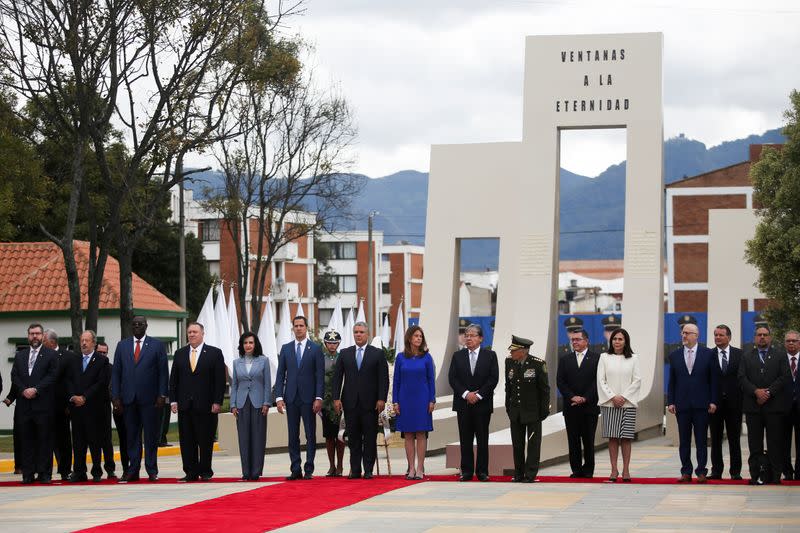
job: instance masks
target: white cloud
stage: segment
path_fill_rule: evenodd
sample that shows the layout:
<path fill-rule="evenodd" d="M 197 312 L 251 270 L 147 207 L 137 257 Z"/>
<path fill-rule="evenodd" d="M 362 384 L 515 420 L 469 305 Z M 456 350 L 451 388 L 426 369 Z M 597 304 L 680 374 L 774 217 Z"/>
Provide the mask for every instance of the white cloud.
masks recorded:
<path fill-rule="evenodd" d="M 521 124 L 525 35 L 636 32 L 658 31 L 664 34 L 665 136 L 682 132 L 709 145 L 782 125 L 790 89 L 800 87 L 800 71 L 796 52 L 800 47 L 800 6 L 792 0 L 763 0 L 756 4 L 742 0 L 657 0 L 592 2 L 587 0 L 494 0 L 490 2 L 471 0 L 380 2 L 372 0 L 309 0 L 305 16 L 289 21 L 291 29 L 316 45 L 317 80 L 336 82 L 354 109 L 359 127 L 357 172 L 379 177 L 402 169 L 428 170 L 430 144 L 521 140 Z M 607 139 L 593 142 L 584 138 L 581 161 L 561 160 L 570 170 L 607 168 L 609 155 L 624 153 L 624 147 Z"/>

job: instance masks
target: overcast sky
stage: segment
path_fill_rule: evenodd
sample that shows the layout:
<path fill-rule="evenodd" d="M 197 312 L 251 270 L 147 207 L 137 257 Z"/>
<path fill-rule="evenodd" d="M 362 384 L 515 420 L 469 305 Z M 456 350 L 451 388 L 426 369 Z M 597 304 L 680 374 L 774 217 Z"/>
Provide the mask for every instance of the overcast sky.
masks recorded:
<path fill-rule="evenodd" d="M 306 14 L 291 21 L 289 29 L 315 45 L 313 60 L 318 81 L 337 85 L 354 109 L 359 130 L 354 170 L 376 178 L 404 169 L 429 170 L 430 144 L 441 144 L 521 140 L 522 89 L 525 35 L 642 32 L 664 32 L 664 91 L 665 139 L 683 133 L 710 146 L 783 125 L 790 89 L 800 88 L 800 3 L 795 0 L 689 0 L 586 1 L 464 0 L 307 0 Z M 583 131 L 564 141 L 562 167 L 591 177 L 625 158 L 623 131 L 592 134 Z"/>

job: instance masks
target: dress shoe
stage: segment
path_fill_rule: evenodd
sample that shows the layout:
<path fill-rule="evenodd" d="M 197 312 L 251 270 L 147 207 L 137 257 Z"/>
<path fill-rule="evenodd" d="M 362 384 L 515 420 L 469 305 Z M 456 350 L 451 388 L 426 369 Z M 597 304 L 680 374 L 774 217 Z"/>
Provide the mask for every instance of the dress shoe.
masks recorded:
<path fill-rule="evenodd" d="M 286 477 L 285 479 L 288 481 L 292 481 L 302 479 L 302 477 L 301 473 L 297 472 L 299 473 L 293 473 Z"/>
<path fill-rule="evenodd" d="M 743 479 L 742 476 L 737 474 L 738 475 L 732 475 L 731 478 L 733 480 L 741 480 Z"/>
<path fill-rule="evenodd" d="M 336 475 L 336 469 L 335 467 L 331 467 L 326 474 L 325 477 L 335 477 Z"/>
<path fill-rule="evenodd" d="M 68 481 L 70 476 L 70 474 L 68 473 L 60 473 L 60 477 L 62 481 Z"/>
<path fill-rule="evenodd" d="M 118 482 L 119 483 L 138 482 L 140 478 L 138 474 L 134 474 L 125 472 L 120 478 Z"/>
<path fill-rule="evenodd" d="M 768 482 L 767 484 L 770 485 L 781 485 L 782 483 L 780 479 L 776 479 L 776 480 Z"/>
<path fill-rule="evenodd" d="M 34 477 L 32 476 L 23 476 L 22 481 L 20 481 L 24 484 L 32 484 L 34 481 Z"/>
<path fill-rule="evenodd" d="M 159 479 L 157 474 L 149 474 L 148 477 L 148 481 L 151 482 L 157 482 Z"/>
<path fill-rule="evenodd" d="M 50 484 L 51 482 L 51 476 L 48 474 L 40 474 L 37 481 L 42 484 Z"/>
<path fill-rule="evenodd" d="M 722 479 L 722 475 L 720 474 L 711 474 L 707 476 L 708 481 L 709 480 L 720 480 Z"/>
<path fill-rule="evenodd" d="M 107 479 L 110 480 L 118 480 L 118 477 L 112 472 L 107 475 Z"/>
<path fill-rule="evenodd" d="M 209 481 L 212 479 L 213 475 L 214 474 L 205 474 L 200 476 L 200 480 L 203 481 Z"/>
<path fill-rule="evenodd" d="M 363 479 L 367 479 L 368 480 L 373 479 L 374 476 L 373 475 L 371 472 L 367 472 L 363 474 Z"/>
<path fill-rule="evenodd" d="M 748 481 L 748 485 L 755 486 L 759 486 L 765 484 L 760 479 L 754 478 L 755 479 L 751 479 Z"/>
<path fill-rule="evenodd" d="M 88 481 L 87 475 L 83 474 L 72 473 L 67 480 L 72 483 L 80 482 L 84 482 Z"/>
<path fill-rule="evenodd" d="M 511 482 L 518 483 L 523 481 L 524 480 L 524 476 L 520 475 L 514 475 L 511 480 Z"/>
<path fill-rule="evenodd" d="M 347 476 L 349 480 L 350 479 L 359 479 L 361 478 L 361 474 L 359 473 L 351 473 Z"/>
<path fill-rule="evenodd" d="M 680 478 L 676 481 L 679 483 L 691 483 L 691 476 L 687 474 L 682 474 Z"/>
<path fill-rule="evenodd" d="M 194 482 L 198 480 L 198 476 L 193 476 L 187 475 L 177 480 L 179 483 Z"/>
<path fill-rule="evenodd" d="M 532 483 L 536 482 L 536 479 L 534 477 L 526 476 L 524 476 L 521 482 L 524 483 Z"/>
<path fill-rule="evenodd" d="M 794 477 L 792 473 L 785 473 L 783 479 L 789 481 L 793 480 Z"/>
<path fill-rule="evenodd" d="M 313 474 L 308 472 L 304 474 L 303 477 L 304 480 L 309 480 L 313 479 Z"/>
<path fill-rule="evenodd" d="M 488 475 L 489 474 L 477 474 L 476 478 L 477 476 L 478 481 L 485 482 L 491 481 Z"/>
<path fill-rule="evenodd" d="M 464 482 L 471 481 L 473 476 L 471 474 L 469 475 L 463 474 L 459 477 L 459 481 Z"/>
<path fill-rule="evenodd" d="M 93 475 L 92 477 L 92 481 L 96 483 L 102 481 L 102 476 L 100 475 Z"/>
<path fill-rule="evenodd" d="M 697 483 L 699 484 L 703 484 L 707 483 L 707 476 L 704 474 L 699 474 L 697 477 Z"/>
<path fill-rule="evenodd" d="M 573 474 L 570 474 L 569 478 L 582 478 L 583 476 L 579 474 L 575 473 L 571 473 Z"/>

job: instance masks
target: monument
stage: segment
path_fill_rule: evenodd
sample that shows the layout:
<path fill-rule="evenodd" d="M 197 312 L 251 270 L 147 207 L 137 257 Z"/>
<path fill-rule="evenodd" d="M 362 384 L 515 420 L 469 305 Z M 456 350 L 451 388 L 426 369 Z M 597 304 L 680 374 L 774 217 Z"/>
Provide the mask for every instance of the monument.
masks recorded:
<path fill-rule="evenodd" d="M 630 332 L 634 348 L 641 357 L 642 393 L 637 424 L 639 431 L 661 425 L 663 413 L 663 270 L 663 186 L 662 33 L 526 37 L 523 105 L 523 136 L 521 142 L 510 142 L 432 146 L 428 198 L 424 278 L 420 324 L 425 328 L 430 350 L 438 364 L 437 390 L 440 397 L 450 390 L 446 377 L 451 355 L 457 346 L 459 261 L 461 241 L 474 238 L 499 238 L 499 271 L 494 348 L 502 359 L 512 333 L 533 339 L 532 353 L 547 358 L 553 395 L 557 352 L 557 289 L 559 250 L 559 167 L 560 131 L 570 129 L 625 128 L 627 143 L 624 258 L 625 308 L 622 325 Z M 494 404 L 502 406 L 504 385 L 502 373 Z M 493 417 L 493 424 L 508 421 L 501 409 Z"/>

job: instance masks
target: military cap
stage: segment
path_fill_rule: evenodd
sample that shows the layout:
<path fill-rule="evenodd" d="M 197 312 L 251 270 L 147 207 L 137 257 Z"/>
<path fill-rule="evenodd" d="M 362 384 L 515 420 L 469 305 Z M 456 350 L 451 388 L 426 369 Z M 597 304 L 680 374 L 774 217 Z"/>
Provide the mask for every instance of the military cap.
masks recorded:
<path fill-rule="evenodd" d="M 519 349 L 523 349 L 521 348 L 528 349 L 533 343 L 533 341 L 513 335 L 512 334 L 512 339 L 511 343 L 508 348 L 509 351 L 513 351 Z"/>
<path fill-rule="evenodd" d="M 697 321 L 695 317 L 692 316 L 687 314 L 682 314 L 677 321 L 678 325 L 682 327 L 688 324 L 692 324 L 697 325 Z"/>
<path fill-rule="evenodd" d="M 621 327 L 621 320 L 619 316 L 613 314 L 602 318 L 601 322 L 603 325 L 605 330 L 610 331 Z"/>
<path fill-rule="evenodd" d="M 756 328 L 761 327 L 768 327 L 768 321 L 766 317 L 761 313 L 759 313 L 754 316 L 754 324 Z"/>
<path fill-rule="evenodd" d="M 333 330 L 328 330 L 324 335 L 324 342 L 329 343 L 341 343 L 341 335 L 337 331 Z"/>
<path fill-rule="evenodd" d="M 571 332 L 583 329 L 584 324 L 582 319 L 574 316 L 570 316 L 563 323 L 567 331 Z"/>

